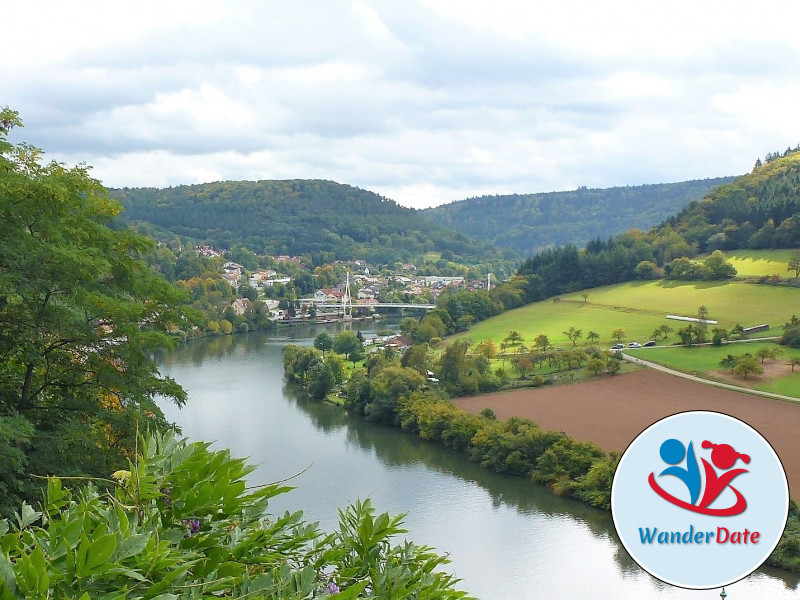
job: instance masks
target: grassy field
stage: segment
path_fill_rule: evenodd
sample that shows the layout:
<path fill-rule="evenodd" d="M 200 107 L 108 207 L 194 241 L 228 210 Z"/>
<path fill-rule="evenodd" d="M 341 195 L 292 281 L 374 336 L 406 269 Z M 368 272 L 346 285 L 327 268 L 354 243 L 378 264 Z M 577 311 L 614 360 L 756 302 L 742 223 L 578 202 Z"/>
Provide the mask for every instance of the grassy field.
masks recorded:
<path fill-rule="evenodd" d="M 726 254 L 727 259 L 736 268 L 738 276 L 764 276 L 777 275 L 783 277 L 792 277 L 794 273 L 787 270 L 788 263 L 793 250 L 737 250 Z"/>
<path fill-rule="evenodd" d="M 565 295 L 555 302 L 551 299 L 512 310 L 478 324 L 462 335 L 476 342 L 492 338 L 498 346 L 511 330 L 519 332 L 530 347 L 538 334 L 546 334 L 553 345 L 567 350 L 573 343 L 562 333 L 572 327 L 584 332 L 577 345 L 586 345 L 587 332 L 594 331 L 601 335 L 597 345 L 606 348 L 617 341 L 610 336 L 615 329 L 620 328 L 626 333 L 623 342 L 652 340 L 652 331 L 666 323 L 676 331 L 686 325 L 682 321 L 666 320 L 666 315 L 694 316 L 701 305 L 708 307 L 710 318 L 718 321 L 718 326 L 730 330 L 737 324 L 747 327 L 767 323 L 772 327 L 751 337 L 774 337 L 782 335 L 782 326 L 794 314 L 800 314 L 800 289 L 738 282 L 691 282 L 649 281 L 628 283 L 589 290 L 586 302 L 581 293 Z M 744 345 L 732 344 L 720 347 L 642 349 L 636 353 L 644 358 L 686 372 L 695 372 L 701 376 L 719 369 L 719 361 L 729 353 L 736 355 L 755 351 L 769 341 Z M 800 369 L 796 369 L 796 374 L 782 374 L 744 383 L 757 389 L 800 397 Z M 742 261 L 779 263 L 763 257 L 777 258 L 777 253 L 740 253 Z M 674 331 L 666 341 L 660 339 L 659 346 L 671 345 L 679 340 Z M 800 355 L 800 351 L 787 350 L 777 361 L 785 364 L 790 355 Z"/>
<path fill-rule="evenodd" d="M 752 342 L 727 344 L 719 347 L 705 346 L 688 348 L 684 347 L 660 347 L 625 351 L 630 355 L 684 372 L 693 373 L 701 377 L 719 380 L 724 379 L 729 382 L 751 388 L 791 396 L 800 397 L 800 369 L 791 370 L 787 363 L 790 357 L 800 357 L 800 350 L 783 347 L 765 341 L 761 342 Z M 728 355 L 738 356 L 748 352 L 754 354 L 764 346 L 775 346 L 783 353 L 774 360 L 766 360 L 764 365 L 767 369 L 781 371 L 776 375 L 751 377 L 746 380 L 738 377 L 732 378 L 730 374 L 719 366 L 719 362 Z"/>
<path fill-rule="evenodd" d="M 599 345 L 613 344 L 612 331 L 621 327 L 626 333 L 623 342 L 636 341 L 643 342 L 651 338 L 652 331 L 665 323 L 676 330 L 684 326 L 680 321 L 667 320 L 666 315 L 694 316 L 701 305 L 708 307 L 710 318 L 718 320 L 718 326 L 730 329 L 739 323 L 745 327 L 766 323 L 771 324 L 771 330 L 757 335 L 764 337 L 780 335 L 782 325 L 794 314 L 800 313 L 800 289 L 739 283 L 649 281 L 628 283 L 588 290 L 587 302 L 579 293 L 564 296 L 560 301 L 547 300 L 509 311 L 476 325 L 464 335 L 477 342 L 490 338 L 499 344 L 511 330 L 518 331 L 529 345 L 538 334 L 545 333 L 554 345 L 565 347 L 572 344 L 562 332 L 572 327 L 582 330 L 584 337 L 579 343 L 585 343 L 585 337 L 591 329 L 600 335 Z M 677 338 L 673 332 L 668 341 L 673 343 Z"/>

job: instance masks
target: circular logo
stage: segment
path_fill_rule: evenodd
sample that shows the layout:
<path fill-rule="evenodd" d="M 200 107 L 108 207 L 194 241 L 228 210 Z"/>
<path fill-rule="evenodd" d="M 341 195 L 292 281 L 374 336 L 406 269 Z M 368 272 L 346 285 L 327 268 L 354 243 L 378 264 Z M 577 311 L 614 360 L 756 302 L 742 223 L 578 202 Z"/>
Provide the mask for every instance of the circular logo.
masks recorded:
<path fill-rule="evenodd" d="M 656 422 L 637 436 L 621 457 L 612 485 L 611 506 L 614 523 L 621 542 L 634 560 L 647 572 L 666 583 L 690 589 L 710 589 L 730 584 L 750 574 L 764 562 L 777 545 L 786 524 L 789 505 L 789 491 L 784 469 L 772 446 L 752 427 L 731 416 L 716 412 L 694 411 L 672 415 Z"/>

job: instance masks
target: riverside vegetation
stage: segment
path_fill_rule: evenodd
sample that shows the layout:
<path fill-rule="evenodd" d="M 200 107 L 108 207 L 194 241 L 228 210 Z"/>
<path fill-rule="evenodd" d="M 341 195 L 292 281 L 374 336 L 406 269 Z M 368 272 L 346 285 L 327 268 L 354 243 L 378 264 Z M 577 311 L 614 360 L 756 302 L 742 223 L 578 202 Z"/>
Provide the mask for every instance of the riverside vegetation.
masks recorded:
<path fill-rule="evenodd" d="M 187 306 L 189 295 L 160 276 L 143 259 L 155 249 L 154 241 L 113 222 L 121 207 L 84 168 L 44 162 L 40 149 L 8 142 L 8 132 L 22 124 L 15 110 L 0 109 L 0 515 L 0 593 L 2 600 L 29 598 L 141 598 L 162 600 L 207 597 L 288 598 L 330 597 L 347 598 L 462 598 L 452 577 L 438 570 L 446 561 L 428 548 L 392 539 L 403 531 L 400 518 L 376 514 L 367 501 L 342 509 L 338 532 L 322 533 L 298 513 L 267 517 L 269 499 L 286 488 L 276 485 L 249 491 L 244 480 L 251 469 L 225 452 L 210 452 L 206 444 L 177 442 L 155 399 L 184 403 L 187 393 L 174 381 L 159 374 L 150 356 L 156 349 L 173 347 L 202 317 Z"/>
<path fill-rule="evenodd" d="M 620 454 L 606 453 L 593 443 L 577 441 L 563 433 L 543 430 L 530 420 L 515 418 L 500 422 L 489 408 L 480 415 L 473 415 L 457 409 L 451 400 L 453 393 L 463 393 L 465 389 L 481 390 L 481 381 L 489 381 L 492 375 L 485 356 L 468 354 L 469 342 L 465 340 L 452 341 L 434 360 L 426 345 L 411 345 L 402 355 L 390 348 L 371 353 L 363 361 L 363 367 L 355 368 L 348 374 L 343 361 L 335 352 L 336 344 L 324 346 L 335 350 L 325 355 L 319 348 L 288 345 L 283 350 L 284 371 L 288 380 L 304 386 L 312 397 L 323 400 L 337 385 L 342 392 L 345 408 L 369 421 L 396 426 L 465 454 L 469 459 L 498 472 L 527 477 L 548 486 L 557 494 L 585 502 L 600 509 L 609 510 L 612 480 Z M 768 564 L 800 573 L 800 511 L 793 501 L 784 535 L 768 560 Z M 437 375 L 438 383 L 433 383 L 428 375 L 429 369 Z"/>

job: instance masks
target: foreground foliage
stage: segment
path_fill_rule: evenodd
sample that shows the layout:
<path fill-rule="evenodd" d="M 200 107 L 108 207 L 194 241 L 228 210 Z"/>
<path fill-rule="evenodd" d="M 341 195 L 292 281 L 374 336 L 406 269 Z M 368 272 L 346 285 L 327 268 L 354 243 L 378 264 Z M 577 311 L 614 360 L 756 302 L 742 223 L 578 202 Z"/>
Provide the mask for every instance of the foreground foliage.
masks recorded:
<path fill-rule="evenodd" d="M 55 162 L 44 162 L 41 151 L 25 144 L 14 145 L 6 139 L 10 131 L 21 124 L 16 112 L 0 108 L 0 515 L 35 493 L 36 484 L 25 473 L 76 475 L 107 473 L 111 465 L 123 462 L 134 444 L 137 424 L 146 422 L 151 429 L 167 427 L 153 399 L 157 394 L 182 404 L 186 393 L 171 379 L 160 376 L 148 355 L 158 348 L 169 347 L 174 340 L 171 332 L 192 327 L 196 315 L 184 308 L 185 295 L 140 260 L 155 247 L 153 241 L 127 230 L 114 230 L 108 225 L 122 209 L 83 165 L 71 168 Z"/>
<path fill-rule="evenodd" d="M 211 451 L 205 443 L 186 443 L 169 434 L 142 440 L 141 452 L 127 470 L 115 472 L 116 483 L 108 480 L 70 492 L 57 477 L 49 479 L 44 506 L 38 511 L 25 503 L 15 519 L 0 521 L 0 598 L 158 599 L 225 598 L 316 598 L 321 597 L 402 599 L 413 598 L 454 599 L 466 597 L 465 593 L 454 590 L 455 578 L 437 570 L 448 561 L 425 547 L 406 541 L 396 544 L 392 539 L 403 531 L 400 518 L 376 513 L 369 501 L 359 502 L 341 511 L 338 531 L 323 534 L 315 524 L 304 523 L 301 512 L 266 517 L 269 499 L 290 489 L 276 484 L 253 489 L 246 488 L 245 478 L 253 469 L 242 460 L 230 458 L 228 451 Z"/>

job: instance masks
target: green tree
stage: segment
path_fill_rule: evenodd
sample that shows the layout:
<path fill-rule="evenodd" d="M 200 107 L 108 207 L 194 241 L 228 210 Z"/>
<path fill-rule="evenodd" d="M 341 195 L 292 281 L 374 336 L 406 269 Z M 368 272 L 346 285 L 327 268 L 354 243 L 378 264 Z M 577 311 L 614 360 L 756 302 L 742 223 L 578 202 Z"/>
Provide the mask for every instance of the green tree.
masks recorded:
<path fill-rule="evenodd" d="M 582 331 L 571 326 L 568 330 L 562 332 L 572 343 L 574 347 L 578 339 L 582 338 Z"/>
<path fill-rule="evenodd" d="M 534 342 L 534 346 L 544 352 L 551 346 L 548 336 L 544 334 L 540 334 L 536 336 Z"/>
<path fill-rule="evenodd" d="M 716 346 L 721 346 L 723 342 L 728 339 L 730 335 L 726 329 L 718 327 L 712 328 L 712 344 Z"/>
<path fill-rule="evenodd" d="M 44 163 L 42 151 L 24 144 L 16 146 L 7 141 L 9 130 L 21 124 L 16 112 L 0 108 L 0 416 L 0 430 L 4 419 L 24 419 L 31 427 L 19 429 L 30 432 L 45 445 L 66 443 L 64 435 L 73 440 L 92 440 L 86 450 L 59 456 L 73 472 L 84 472 L 120 458 L 134 443 L 135 421 L 157 429 L 167 426 L 154 399 L 159 395 L 182 405 L 186 393 L 171 379 L 160 375 L 150 357 L 156 349 L 173 346 L 179 338 L 169 334 L 189 330 L 200 318 L 185 308 L 188 296 L 167 281 L 140 258 L 154 250 L 154 242 L 130 230 L 108 226 L 122 209 L 83 165 L 70 168 L 56 162 Z M 96 432 L 113 421 L 118 422 L 117 431 L 107 436 Z M 47 465 L 32 463 L 29 467 L 49 471 Z"/>
<path fill-rule="evenodd" d="M 790 357 L 787 363 L 791 368 L 791 369 L 793 373 L 795 367 L 799 365 L 800 365 L 800 356 L 794 356 Z"/>
<path fill-rule="evenodd" d="M 800 278 L 800 250 L 794 250 L 791 255 L 787 265 L 787 271 L 793 271 L 795 279 Z"/>
<path fill-rule="evenodd" d="M 589 331 L 586 338 L 589 343 L 596 342 L 600 339 L 600 335 L 597 332 L 593 331 Z"/>
<path fill-rule="evenodd" d="M 685 327 L 677 331 L 683 345 L 690 347 L 701 340 L 701 333 L 699 328 L 692 324 L 690 324 Z"/>
<path fill-rule="evenodd" d="M 333 347 L 333 339 L 328 332 L 324 331 L 315 337 L 313 344 L 315 348 L 319 350 L 325 355 L 325 352 L 331 350 Z"/>
<path fill-rule="evenodd" d="M 510 330 L 508 334 L 503 341 L 508 343 L 514 345 L 518 344 L 524 340 L 520 333 L 514 330 Z"/>
<path fill-rule="evenodd" d="M 612 338 L 616 339 L 618 343 L 619 342 L 623 339 L 624 339 L 626 335 L 623 329 L 621 328 L 616 328 L 612 333 Z"/>
<path fill-rule="evenodd" d="M 332 349 L 339 354 L 345 354 L 349 360 L 352 360 L 351 355 L 356 354 L 360 354 L 362 350 L 362 346 L 355 333 L 350 330 L 345 330 L 334 337 Z"/>
<path fill-rule="evenodd" d="M 760 360 L 762 366 L 766 359 L 775 360 L 783 352 L 779 348 L 771 347 L 761 347 L 756 351 L 756 355 Z"/>
<path fill-rule="evenodd" d="M 746 354 L 738 358 L 733 370 L 738 375 L 743 376 L 746 380 L 750 374 L 759 374 L 763 373 L 763 368 L 759 362 L 757 357 L 749 354 Z"/>
<path fill-rule="evenodd" d="M 587 369 L 595 375 L 600 375 L 604 371 L 606 366 L 606 362 L 600 358 L 594 357 L 590 357 L 587 361 Z"/>
<path fill-rule="evenodd" d="M 720 250 L 716 250 L 704 260 L 702 267 L 702 271 L 703 279 L 710 280 L 716 280 L 729 279 L 735 277 L 737 273 L 736 269 L 730 263 L 725 256 Z"/>

